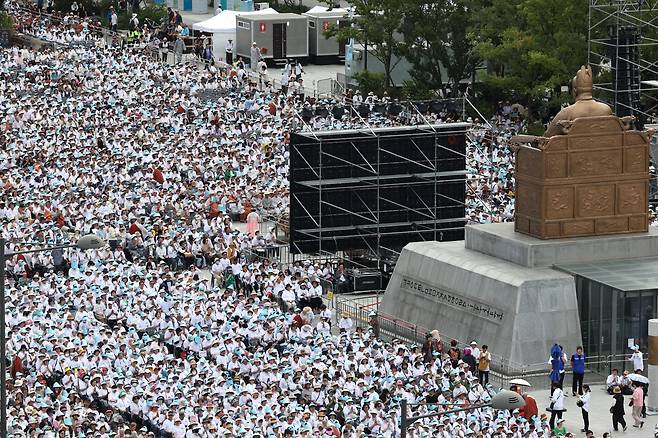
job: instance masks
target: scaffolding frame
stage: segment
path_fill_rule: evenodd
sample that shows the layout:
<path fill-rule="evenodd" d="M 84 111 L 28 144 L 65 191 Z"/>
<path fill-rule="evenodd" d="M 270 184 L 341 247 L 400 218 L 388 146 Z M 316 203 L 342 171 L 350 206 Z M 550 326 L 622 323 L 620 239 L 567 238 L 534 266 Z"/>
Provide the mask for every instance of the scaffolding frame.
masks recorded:
<path fill-rule="evenodd" d="M 607 81 L 595 75 L 594 88 L 597 98 L 609 104 L 615 114 L 628 114 L 636 116 L 642 122 L 650 120 L 652 114 L 658 107 L 658 59 L 649 59 L 644 57 L 644 52 L 649 49 L 658 49 L 658 0 L 589 0 L 588 23 L 588 63 L 602 71 L 609 70 L 615 73 L 620 62 L 629 65 L 632 71 L 633 80 L 620 88 L 618 80 Z M 637 41 L 627 44 L 619 39 L 630 30 L 638 33 Z"/>
<path fill-rule="evenodd" d="M 304 203 L 291 189 L 291 202 L 300 205 L 299 211 L 313 225 L 302 229 L 291 226 L 291 253 L 305 254 L 304 247 L 311 241 L 317 242 L 317 254 L 326 254 L 336 250 L 338 239 L 355 241 L 354 247 L 365 252 L 366 256 L 376 262 L 377 269 L 381 270 L 382 260 L 396 258 L 402 247 L 390 247 L 388 238 L 395 236 L 415 235 L 411 240 L 444 240 L 444 233 L 463 230 L 465 223 L 465 201 L 447 195 L 438 189 L 442 183 L 455 183 L 466 184 L 465 151 L 457 152 L 446 143 L 449 136 L 465 135 L 471 124 L 465 123 L 431 124 L 385 128 L 373 128 L 363 119 L 364 128 L 340 131 L 302 131 L 295 133 L 309 142 L 291 143 L 291 156 L 299 156 L 305 172 L 314 178 L 302 181 L 296 180 L 291 164 L 291 182 L 317 194 L 317 205 L 312 206 Z M 325 166 L 327 158 L 358 170 L 362 176 L 350 178 L 335 178 Z M 327 199 L 326 193 L 349 190 L 359 208 L 354 211 Z M 352 161 L 337 155 L 326 147 L 328 142 L 335 144 L 341 133 L 345 135 L 345 147 L 353 150 Z M 464 166 L 456 170 L 442 170 L 442 162 L 447 162 L 442 148 L 464 160 Z M 359 226 L 328 226 L 333 211 L 354 218 Z M 412 173 L 383 174 L 382 166 L 409 165 L 420 171 Z M 374 142 L 375 159 L 369 161 L 356 143 L 362 140 Z M 417 220 L 396 222 L 382 221 L 383 214 L 403 213 Z M 407 154 L 389 147 L 391 141 L 398 138 L 408 143 Z M 310 146 L 317 147 L 317 159 L 306 159 L 301 150 Z M 361 197 L 358 190 L 375 190 L 374 205 Z M 406 191 L 408 204 L 392 197 L 392 191 Z M 461 215 L 445 217 L 441 213 L 461 206 Z M 426 143 L 434 139 L 430 154 L 427 143 L 422 148 L 416 140 L 422 137 Z M 293 238 L 293 232 L 306 238 Z M 431 199 L 425 195 L 429 192 L 433 193 Z M 327 243 L 332 238 L 335 246 Z M 421 112 L 417 113 L 426 121 Z M 342 233 L 337 238 L 335 232 Z"/>

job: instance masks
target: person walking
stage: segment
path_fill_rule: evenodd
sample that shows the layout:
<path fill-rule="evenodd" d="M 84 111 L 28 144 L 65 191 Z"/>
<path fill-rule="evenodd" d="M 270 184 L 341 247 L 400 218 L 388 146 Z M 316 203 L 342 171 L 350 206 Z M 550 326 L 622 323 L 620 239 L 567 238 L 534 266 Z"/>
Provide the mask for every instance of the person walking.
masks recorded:
<path fill-rule="evenodd" d="M 614 431 L 618 431 L 618 426 L 620 423 L 623 428 L 623 431 L 626 431 L 627 427 L 624 417 L 625 416 L 624 403 L 624 398 L 621 392 L 621 388 L 618 386 L 613 387 L 613 399 L 615 400 L 615 404 L 609 409 L 612 415 L 612 419 L 613 427 Z"/>
<path fill-rule="evenodd" d="M 550 405 L 549 409 L 551 413 L 551 416 L 549 422 L 550 429 L 553 430 L 555 426 L 555 421 L 562 419 L 564 408 L 564 394 L 562 389 L 562 385 L 558 382 L 553 382 L 552 384 L 553 386 Z"/>
<path fill-rule="evenodd" d="M 591 390 L 589 385 L 583 385 L 583 393 L 579 397 L 577 404 L 581 409 L 582 416 L 583 420 L 583 428 L 580 432 L 585 432 L 589 430 L 589 412 L 590 406 Z"/>
<path fill-rule="evenodd" d="M 644 403 L 644 394 L 641 383 L 633 382 L 633 386 L 634 388 L 632 397 L 630 402 L 630 406 L 632 406 L 632 416 L 634 420 L 633 427 L 642 428 L 644 424 L 644 421 L 642 421 L 642 410 Z"/>
<path fill-rule="evenodd" d="M 585 370 L 585 357 L 582 346 L 578 346 L 575 353 L 571 357 L 571 364 L 573 373 L 572 384 L 572 395 L 574 396 L 583 394 L 583 382 Z"/>

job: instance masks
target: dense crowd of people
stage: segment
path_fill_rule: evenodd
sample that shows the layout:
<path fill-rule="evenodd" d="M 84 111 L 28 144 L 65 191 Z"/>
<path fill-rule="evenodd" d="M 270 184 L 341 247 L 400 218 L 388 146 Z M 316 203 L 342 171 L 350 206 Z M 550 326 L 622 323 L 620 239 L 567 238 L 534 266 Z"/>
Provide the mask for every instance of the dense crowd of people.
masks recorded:
<path fill-rule="evenodd" d="M 331 99 L 305 102 L 230 69 L 200 69 L 195 65 L 158 63 L 136 47 L 114 47 L 76 18 L 54 23 L 39 17 L 21 28 L 42 40 L 93 42 L 40 51 L 16 48 L 0 51 L 0 185 L 0 230 L 8 252 L 62 244 L 92 232 L 108 242 L 105 248 L 92 250 L 66 249 L 12 257 L 8 263 L 7 315 L 9 371 L 9 430 L 13 437 L 52 436 L 282 437 L 286 436 L 331 437 L 398 436 L 399 401 L 439 403 L 414 407 L 415 414 L 487 402 L 493 393 L 469 350 L 443 347 L 436 333 L 427 347 L 379 340 L 374 326 L 365 331 L 343 315 L 338 318 L 322 304 L 322 281 L 334 281 L 334 267 L 309 262 L 288 266 L 249 254 L 276 241 L 273 229 L 261 235 L 258 225 L 239 232 L 236 222 L 288 212 L 288 134 L 291 129 L 373 126 L 456 120 L 460 115 L 449 104 L 417 111 L 387 98 L 367 97 L 356 105 Z M 511 161 L 504 140 L 523 127 L 521 117 L 504 104 L 492 127 L 475 130 L 468 144 L 469 186 L 469 218 L 474 221 L 504 221 L 513 217 Z M 549 436 L 546 416 L 481 408 L 468 413 L 446 415 L 413 423 L 408 436 Z"/>

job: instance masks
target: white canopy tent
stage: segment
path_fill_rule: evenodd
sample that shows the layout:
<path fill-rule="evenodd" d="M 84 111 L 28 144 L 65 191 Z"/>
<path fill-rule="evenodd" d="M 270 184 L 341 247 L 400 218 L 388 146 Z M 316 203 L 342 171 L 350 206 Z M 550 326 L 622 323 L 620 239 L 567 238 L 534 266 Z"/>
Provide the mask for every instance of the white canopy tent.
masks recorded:
<path fill-rule="evenodd" d="M 270 8 L 262 10 L 249 12 L 244 12 L 229 10 L 225 10 L 209 19 L 204 21 L 193 24 L 193 30 L 212 33 L 212 47 L 213 55 L 217 61 L 225 61 L 225 46 L 229 39 L 232 39 L 235 48 L 236 34 L 236 17 L 241 16 L 268 14 L 278 14 L 277 10 Z"/>
<path fill-rule="evenodd" d="M 311 14 L 323 12 L 349 13 L 347 12 L 350 12 L 346 9 L 340 8 L 333 8 L 330 12 L 328 7 L 318 5 L 316 6 L 315 6 L 305 13 L 306 14 Z"/>

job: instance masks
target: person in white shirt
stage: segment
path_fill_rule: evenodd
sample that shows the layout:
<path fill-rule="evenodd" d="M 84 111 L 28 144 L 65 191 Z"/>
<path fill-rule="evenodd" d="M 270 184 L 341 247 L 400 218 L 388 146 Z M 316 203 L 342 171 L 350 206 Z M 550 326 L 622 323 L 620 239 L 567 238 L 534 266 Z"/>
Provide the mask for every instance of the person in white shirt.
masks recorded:
<path fill-rule="evenodd" d="M 346 313 L 342 314 L 339 323 L 339 329 L 341 333 L 347 333 L 349 334 L 352 329 L 353 325 L 353 321 Z"/>
<path fill-rule="evenodd" d="M 634 352 L 633 353 L 629 359 L 629 361 L 631 361 L 633 365 L 633 370 L 638 373 L 644 371 L 643 358 L 642 354 L 638 345 L 634 345 L 633 348 Z"/>
<path fill-rule="evenodd" d="M 555 419 L 561 419 L 564 409 L 564 394 L 560 382 L 553 382 L 553 388 L 554 386 L 553 394 L 551 397 L 551 404 L 550 408 L 551 414 L 550 420 L 549 422 L 551 430 L 555 427 Z"/>
<path fill-rule="evenodd" d="M 474 360 L 479 361 L 480 355 L 481 353 L 477 343 L 474 339 L 470 344 L 471 348 L 471 355 L 476 359 Z"/>
<path fill-rule="evenodd" d="M 618 369 L 615 368 L 611 370 L 611 374 L 607 377 L 606 382 L 606 388 L 609 394 L 613 394 L 613 388 L 620 385 L 620 377 L 618 373 Z"/>
<path fill-rule="evenodd" d="M 322 296 L 323 290 L 317 279 L 313 279 L 311 282 L 312 287 L 308 289 L 307 295 L 311 308 L 315 309 L 319 309 L 322 305 Z"/>
<path fill-rule="evenodd" d="M 589 385 L 583 385 L 583 394 L 579 396 L 581 411 L 584 425 L 582 431 L 586 431 L 589 430 L 589 414 L 590 406 L 591 390 Z"/>
<path fill-rule="evenodd" d="M 359 106 L 360 106 L 363 101 L 363 98 L 360 91 L 358 89 L 352 99 L 352 103 L 355 108 Z"/>

